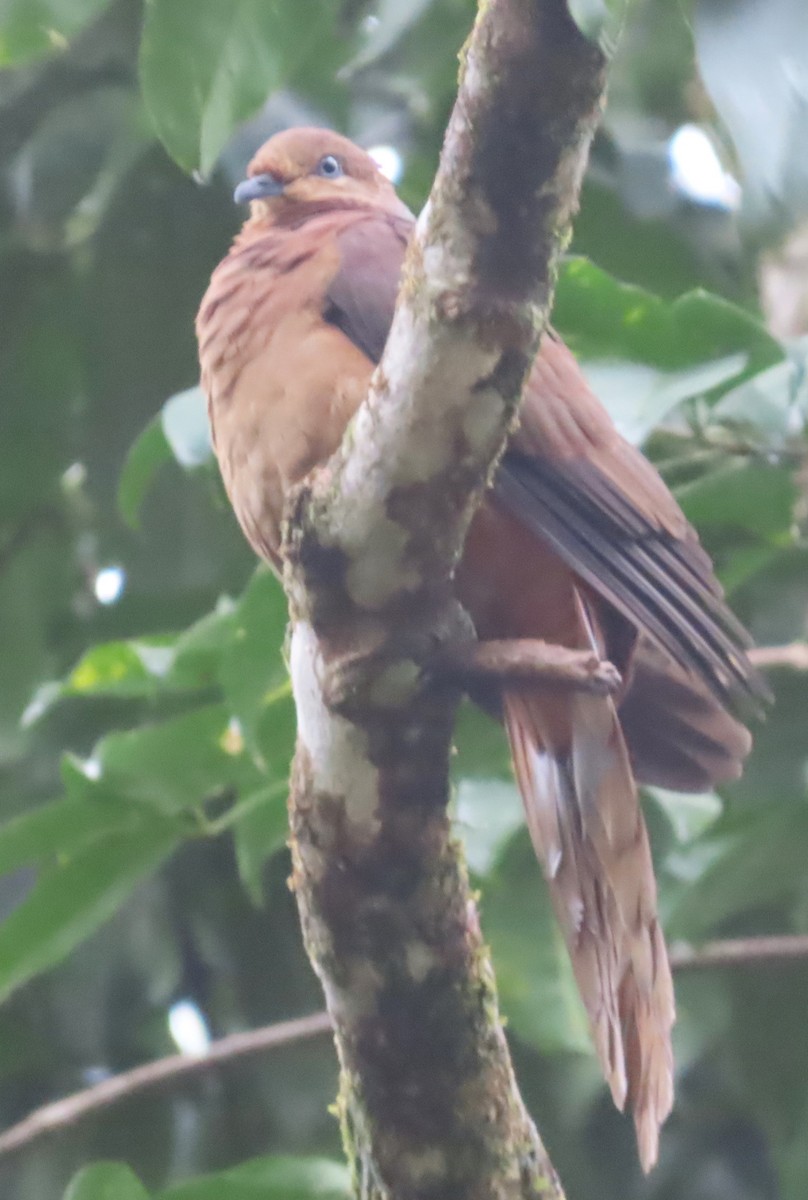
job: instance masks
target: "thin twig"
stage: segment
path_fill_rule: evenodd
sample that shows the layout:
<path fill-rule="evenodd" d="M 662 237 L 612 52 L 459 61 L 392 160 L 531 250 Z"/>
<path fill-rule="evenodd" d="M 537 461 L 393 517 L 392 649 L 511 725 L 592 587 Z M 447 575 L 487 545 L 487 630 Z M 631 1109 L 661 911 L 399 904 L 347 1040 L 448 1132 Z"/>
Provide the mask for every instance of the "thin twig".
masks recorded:
<path fill-rule="evenodd" d="M 671 948 L 670 957 L 672 968 L 677 971 L 708 968 L 719 966 L 732 966 L 755 965 L 766 962 L 808 960 L 808 935 L 780 935 L 709 941 L 700 946 L 676 945 Z"/>
<path fill-rule="evenodd" d="M 83 1118 L 130 1097 L 169 1082 L 206 1073 L 216 1067 L 275 1048 L 327 1033 L 331 1030 L 330 1018 L 324 1011 L 225 1037 L 214 1042 L 205 1054 L 200 1056 L 174 1055 L 150 1062 L 111 1077 L 93 1086 L 41 1107 L 0 1135 L 0 1158 L 8 1156 L 28 1146 L 44 1135 L 68 1128 Z"/>
<path fill-rule="evenodd" d="M 780 646 L 753 647 L 749 652 L 749 657 L 754 664 L 760 668 L 785 667 L 800 671 L 808 671 L 808 642 L 794 642 Z"/>
<path fill-rule="evenodd" d="M 132 1096 L 189 1077 L 203 1074 L 214 1068 L 282 1046 L 324 1034 L 331 1030 L 331 1020 L 325 1011 L 222 1038 L 214 1042 L 204 1056 L 194 1057 L 177 1054 L 142 1065 L 39 1108 L 0 1135 L 0 1159 L 32 1145 L 43 1136 L 69 1128 L 84 1118 Z M 756 965 L 768 962 L 808 960 L 808 935 L 782 935 L 710 941 L 698 947 L 680 944 L 671 949 L 671 966 L 676 971 L 728 966 Z"/>

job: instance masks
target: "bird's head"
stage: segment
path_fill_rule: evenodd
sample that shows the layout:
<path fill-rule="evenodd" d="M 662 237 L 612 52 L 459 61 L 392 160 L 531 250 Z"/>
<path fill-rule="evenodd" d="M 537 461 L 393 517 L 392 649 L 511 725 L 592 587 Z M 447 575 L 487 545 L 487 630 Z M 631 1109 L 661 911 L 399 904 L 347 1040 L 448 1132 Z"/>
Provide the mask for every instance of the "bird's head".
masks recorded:
<path fill-rule="evenodd" d="M 303 127 L 290 129 L 275 135 L 258 150 L 249 165 L 246 179 L 237 186 L 234 195 L 235 203 L 251 203 L 253 219 L 281 220 L 303 210 L 313 211 L 371 203 L 404 210 L 393 187 L 369 155 L 344 137 L 329 130 Z"/>

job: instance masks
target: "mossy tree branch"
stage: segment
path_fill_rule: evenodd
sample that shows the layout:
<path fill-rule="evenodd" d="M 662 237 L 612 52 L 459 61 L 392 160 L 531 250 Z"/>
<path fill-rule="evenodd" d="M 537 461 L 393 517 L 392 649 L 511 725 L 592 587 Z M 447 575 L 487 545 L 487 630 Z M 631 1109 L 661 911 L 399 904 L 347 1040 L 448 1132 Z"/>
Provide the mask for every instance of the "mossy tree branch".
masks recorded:
<path fill-rule="evenodd" d="M 292 617 L 291 665 L 299 732 L 291 801 L 294 880 L 308 951 L 323 984 L 342 1066 L 340 1109 L 359 1196 L 366 1200 L 495 1200 L 562 1197 L 560 1185 L 518 1093 L 497 1007 L 495 984 L 463 863 L 447 817 L 449 752 L 458 694 L 450 683 L 422 669 L 441 645 L 469 637 L 469 629 L 451 594 L 451 577 L 469 521 L 512 426 L 525 373 L 548 315 L 559 253 L 566 242 L 592 135 L 600 113 L 605 79 L 605 57 L 579 33 L 563 0 L 485 0 L 464 53 L 460 87 L 434 186 L 411 248 L 393 328 L 370 394 L 333 461 L 298 493 L 289 508 L 286 531 L 286 585 Z"/>

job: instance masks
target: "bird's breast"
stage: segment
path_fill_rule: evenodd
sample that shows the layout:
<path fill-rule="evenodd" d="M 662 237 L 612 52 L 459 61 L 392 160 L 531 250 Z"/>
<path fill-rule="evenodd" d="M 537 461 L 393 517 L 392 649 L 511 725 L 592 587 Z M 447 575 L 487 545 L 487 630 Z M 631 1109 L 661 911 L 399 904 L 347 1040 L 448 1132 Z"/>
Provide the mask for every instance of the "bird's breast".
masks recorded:
<path fill-rule="evenodd" d="M 239 353 L 219 359 L 202 379 L 208 396 L 213 439 L 225 487 L 244 531 L 255 549 L 277 567 L 284 500 L 290 488 L 337 450 L 348 422 L 366 393 L 373 365 L 337 329 L 325 323 L 312 304 L 286 307 L 282 314 L 270 312 L 257 329 L 243 332 Z"/>

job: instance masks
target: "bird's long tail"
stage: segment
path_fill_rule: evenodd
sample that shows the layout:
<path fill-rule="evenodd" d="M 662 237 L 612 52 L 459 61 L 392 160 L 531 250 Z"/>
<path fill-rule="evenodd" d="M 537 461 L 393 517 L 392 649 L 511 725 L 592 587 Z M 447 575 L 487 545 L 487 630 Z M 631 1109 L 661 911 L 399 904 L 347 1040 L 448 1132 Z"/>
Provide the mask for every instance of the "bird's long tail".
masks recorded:
<path fill-rule="evenodd" d="M 597 1052 L 617 1107 L 623 1109 L 627 1101 L 633 1110 L 641 1162 L 647 1172 L 657 1159 L 659 1128 L 671 1109 L 673 1096 L 671 1034 L 675 1014 L 671 975 L 664 941 L 657 917 L 655 881 L 647 833 L 620 725 L 611 698 L 582 693 L 549 694 L 511 687 L 504 694 L 504 713 L 518 782 L 533 843 L 544 870 L 554 907 L 566 939 L 576 979 L 590 1019 Z M 595 642 L 584 601 L 578 597 L 579 613 L 588 641 Z"/>

